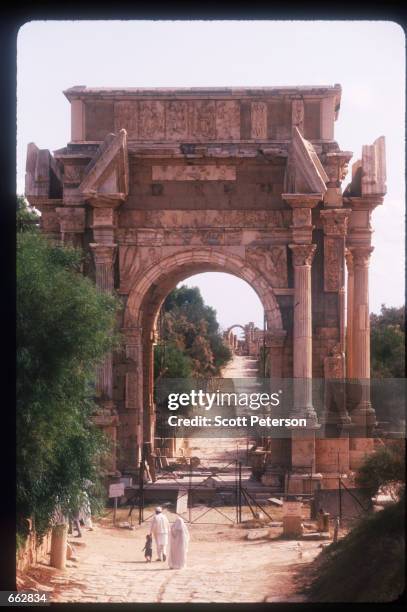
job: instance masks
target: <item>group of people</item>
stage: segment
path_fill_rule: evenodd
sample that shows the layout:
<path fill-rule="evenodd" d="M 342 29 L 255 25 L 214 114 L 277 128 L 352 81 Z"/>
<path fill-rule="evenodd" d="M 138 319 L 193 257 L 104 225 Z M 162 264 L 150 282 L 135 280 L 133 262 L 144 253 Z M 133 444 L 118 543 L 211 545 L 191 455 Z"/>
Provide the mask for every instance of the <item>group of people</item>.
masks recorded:
<path fill-rule="evenodd" d="M 84 491 L 73 497 L 69 497 L 64 504 L 57 503 L 54 513 L 53 520 L 54 524 L 68 524 L 68 533 L 69 535 L 73 534 L 74 529 L 76 532 L 76 537 L 82 537 L 82 533 L 81 526 L 86 528 L 88 530 L 93 530 L 93 526 L 91 509 L 91 505 L 88 493 Z"/>
<path fill-rule="evenodd" d="M 168 564 L 170 569 L 181 569 L 186 566 L 189 538 L 189 532 L 182 518 L 178 516 L 174 523 L 170 526 L 168 519 L 163 512 L 161 507 L 157 507 L 155 511 L 155 515 L 151 524 L 150 532 L 146 537 L 146 543 L 143 549 L 146 561 L 151 562 L 153 553 L 152 542 L 154 536 L 157 552 L 157 561 L 167 561 L 167 549 L 169 544 L 168 559 Z"/>

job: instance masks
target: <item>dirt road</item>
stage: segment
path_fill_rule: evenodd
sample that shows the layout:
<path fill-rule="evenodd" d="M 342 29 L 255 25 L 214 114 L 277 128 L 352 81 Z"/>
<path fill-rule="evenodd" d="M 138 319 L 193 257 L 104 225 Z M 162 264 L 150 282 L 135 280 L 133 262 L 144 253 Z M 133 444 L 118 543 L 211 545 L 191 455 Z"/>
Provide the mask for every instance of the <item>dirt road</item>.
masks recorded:
<path fill-rule="evenodd" d="M 285 541 L 279 538 L 281 528 L 276 527 L 256 533 L 264 539 L 247 539 L 248 533 L 253 534 L 244 524 L 219 524 L 219 513 L 213 510 L 204 517 L 209 524 L 194 523 L 188 526 L 191 537 L 188 556 L 188 566 L 182 570 L 170 570 L 165 562 L 145 563 L 142 550 L 149 527 L 149 521 L 131 530 L 113 527 L 110 515 L 96 525 L 94 531 L 84 531 L 83 539 L 71 538 L 77 560 L 69 562 L 65 571 L 59 571 L 44 564 L 30 570 L 29 575 L 52 589 L 51 602 L 225 602 L 301 601 L 296 574 L 301 565 L 310 562 L 320 552 L 319 541 Z M 244 440 L 233 438 L 214 439 L 197 438 L 191 441 L 191 452 L 203 458 L 210 464 L 233 462 L 244 454 Z M 256 362 L 246 357 L 235 357 L 222 375 L 226 378 L 244 378 L 256 376 Z M 128 509 L 118 509 L 118 522 L 127 520 Z M 281 518 L 281 509 L 270 510 L 277 521 Z M 193 520 L 206 507 L 193 509 Z M 175 513 L 166 511 L 171 523 L 175 520 Z M 225 513 L 234 514 L 234 508 L 223 508 Z M 145 518 L 151 513 L 151 508 L 145 510 Z M 250 512 L 243 519 L 251 517 Z"/>
<path fill-rule="evenodd" d="M 249 602 L 276 601 L 299 601 L 295 576 L 300 564 L 309 562 L 319 553 L 318 542 L 303 542 L 276 540 L 258 540 L 250 541 L 246 539 L 247 530 L 237 526 L 203 525 L 190 526 L 191 539 L 188 558 L 188 567 L 181 570 L 170 570 L 165 563 L 155 561 L 148 563 L 144 562 L 142 549 L 149 526 L 144 524 L 133 531 L 97 525 L 93 532 L 85 532 L 82 542 L 76 541 L 75 549 L 78 560 L 70 563 L 64 572 L 44 566 L 38 566 L 29 572 L 40 581 L 52 587 L 51 601 L 60 602 Z M 174 517 L 169 513 L 170 521 Z"/>

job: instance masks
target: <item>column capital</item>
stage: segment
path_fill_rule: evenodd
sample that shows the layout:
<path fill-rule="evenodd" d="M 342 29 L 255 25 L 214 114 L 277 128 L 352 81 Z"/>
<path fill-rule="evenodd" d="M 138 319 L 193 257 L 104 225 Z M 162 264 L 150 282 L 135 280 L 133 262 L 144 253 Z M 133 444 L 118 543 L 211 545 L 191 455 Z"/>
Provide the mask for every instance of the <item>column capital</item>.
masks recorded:
<path fill-rule="evenodd" d="M 117 245 L 113 243 L 109 244 L 97 243 L 90 243 L 90 247 L 93 252 L 94 258 L 96 264 L 112 264 Z"/>
<path fill-rule="evenodd" d="M 289 248 L 292 250 L 293 256 L 293 265 L 297 267 L 298 266 L 311 266 L 315 254 L 316 248 L 316 244 L 288 244 Z"/>
<path fill-rule="evenodd" d="M 327 210 L 321 210 L 320 213 L 322 223 L 325 235 L 329 236 L 340 237 L 345 236 L 347 232 L 347 225 L 350 211 L 345 209 L 331 209 Z"/>
<path fill-rule="evenodd" d="M 349 251 L 351 252 L 353 263 L 354 268 L 358 267 L 359 268 L 368 268 L 369 266 L 370 256 L 374 249 L 375 248 L 371 246 L 360 245 L 356 246 L 350 246 Z"/>

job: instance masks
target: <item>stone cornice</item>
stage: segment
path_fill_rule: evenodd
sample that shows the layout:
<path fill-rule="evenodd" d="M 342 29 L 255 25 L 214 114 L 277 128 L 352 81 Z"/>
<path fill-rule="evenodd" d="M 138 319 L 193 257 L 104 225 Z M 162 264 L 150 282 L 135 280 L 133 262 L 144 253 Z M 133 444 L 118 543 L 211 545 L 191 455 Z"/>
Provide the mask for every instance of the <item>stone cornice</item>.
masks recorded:
<path fill-rule="evenodd" d="M 299 94 L 304 98 L 323 98 L 329 96 L 336 97 L 336 107 L 340 105 L 342 87 L 336 83 L 334 86 L 303 86 L 293 87 L 289 86 L 261 87 L 218 87 L 176 88 L 120 88 L 75 86 L 68 89 L 63 92 L 68 100 L 96 98 L 101 99 L 126 100 L 165 99 L 171 100 L 176 99 L 224 99 L 270 97 L 274 98 L 280 96 L 297 99 Z"/>
<path fill-rule="evenodd" d="M 304 194 L 306 193 L 282 193 L 281 195 L 282 199 L 288 203 L 292 208 L 314 208 L 317 204 L 323 200 L 323 193 Z"/>
<path fill-rule="evenodd" d="M 126 198 L 126 194 L 122 193 L 115 193 L 105 194 L 94 191 L 87 192 L 83 192 L 83 196 L 92 207 L 97 208 L 117 208 Z"/>
<path fill-rule="evenodd" d="M 344 204 L 351 208 L 355 210 L 373 210 L 379 205 L 383 204 L 384 196 L 378 195 L 371 195 L 367 196 L 358 196 L 344 197 L 343 200 Z"/>

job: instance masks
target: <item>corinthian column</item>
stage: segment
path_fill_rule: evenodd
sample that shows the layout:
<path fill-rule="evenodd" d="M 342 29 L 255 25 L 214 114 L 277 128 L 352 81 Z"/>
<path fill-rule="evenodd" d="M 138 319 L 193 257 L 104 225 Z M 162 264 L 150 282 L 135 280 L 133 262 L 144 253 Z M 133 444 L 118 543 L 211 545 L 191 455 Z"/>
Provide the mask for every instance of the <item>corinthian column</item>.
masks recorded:
<path fill-rule="evenodd" d="M 361 384 L 361 399 L 351 415 L 355 423 L 370 425 L 375 422 L 375 414 L 370 401 L 370 325 L 369 302 L 369 262 L 373 247 L 364 245 L 350 247 L 353 260 L 354 274 L 353 303 L 353 335 L 352 358 L 353 377 L 358 379 Z"/>
<path fill-rule="evenodd" d="M 312 405 L 312 308 L 311 285 L 311 267 L 316 248 L 316 244 L 289 244 L 293 254 L 294 278 L 294 327 L 293 334 L 294 360 L 293 375 L 295 379 L 301 379 L 301 383 L 294 386 L 294 407 L 296 411 L 308 417 L 311 421 L 315 420 L 316 415 Z"/>
<path fill-rule="evenodd" d="M 354 309 L 353 305 L 354 277 L 353 258 L 349 249 L 346 249 L 345 254 L 347 269 L 347 312 L 346 335 L 346 378 L 350 379 L 353 378 L 353 315 Z"/>
<path fill-rule="evenodd" d="M 93 252 L 95 264 L 96 278 L 96 285 L 99 291 L 106 293 L 112 293 L 114 286 L 114 273 L 113 268 L 116 245 L 112 244 L 106 244 L 94 243 L 89 245 Z M 112 361 L 112 355 L 110 352 L 105 358 L 104 363 L 98 367 L 96 386 L 97 395 L 103 399 L 112 401 L 113 374 Z"/>

